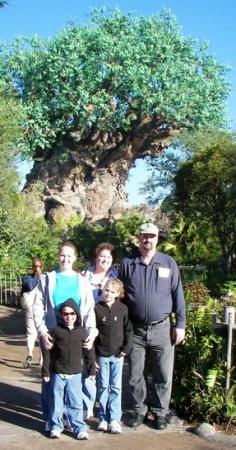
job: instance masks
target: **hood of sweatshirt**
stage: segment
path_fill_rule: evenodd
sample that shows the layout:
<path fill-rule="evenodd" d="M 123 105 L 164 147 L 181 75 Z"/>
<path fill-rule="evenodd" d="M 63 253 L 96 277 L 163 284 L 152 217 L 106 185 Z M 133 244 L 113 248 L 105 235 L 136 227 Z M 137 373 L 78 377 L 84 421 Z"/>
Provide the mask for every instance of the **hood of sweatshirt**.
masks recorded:
<path fill-rule="evenodd" d="M 73 299 L 70 298 L 64 302 L 60 307 L 59 312 L 61 316 L 62 310 L 65 307 L 70 307 L 76 313 L 77 317 L 75 324 L 76 325 L 80 326 L 81 324 L 81 317 L 79 308 L 77 304 Z"/>

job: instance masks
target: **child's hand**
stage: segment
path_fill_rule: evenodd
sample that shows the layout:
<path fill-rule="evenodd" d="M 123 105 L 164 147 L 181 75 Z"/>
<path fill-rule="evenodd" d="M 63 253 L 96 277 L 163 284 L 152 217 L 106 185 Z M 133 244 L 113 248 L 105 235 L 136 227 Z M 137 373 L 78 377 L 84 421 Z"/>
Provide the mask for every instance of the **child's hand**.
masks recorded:
<path fill-rule="evenodd" d="M 43 379 L 45 383 L 49 383 L 50 381 L 50 377 L 48 376 L 44 376 Z"/>

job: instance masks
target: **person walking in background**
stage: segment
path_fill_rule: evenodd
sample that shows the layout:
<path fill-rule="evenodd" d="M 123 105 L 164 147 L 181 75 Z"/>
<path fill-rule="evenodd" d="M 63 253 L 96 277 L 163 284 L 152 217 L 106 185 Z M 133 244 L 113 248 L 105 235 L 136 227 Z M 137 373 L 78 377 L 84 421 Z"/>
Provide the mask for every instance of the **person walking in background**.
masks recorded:
<path fill-rule="evenodd" d="M 77 255 L 76 248 L 71 241 L 66 241 L 61 246 L 59 252 L 59 267 L 52 271 L 42 275 L 36 293 L 33 309 L 35 324 L 44 348 L 50 350 L 52 347 L 52 340 L 49 331 L 57 326 L 62 320 L 58 312 L 63 302 L 69 298 L 71 298 L 75 301 L 79 308 L 82 324 L 86 329 L 87 333 L 87 337 L 84 343 L 84 348 L 91 349 L 95 338 L 97 334 L 96 323 L 94 309 L 94 302 L 91 288 L 87 279 L 79 273 L 73 270 L 73 264 L 75 263 Z M 45 422 L 45 431 L 49 431 L 49 427 L 48 422 L 50 406 L 50 383 L 42 382 L 42 401 L 43 415 Z"/>
<path fill-rule="evenodd" d="M 102 290 L 107 280 L 111 278 L 117 278 L 118 272 L 112 265 L 114 257 L 114 247 L 112 244 L 105 242 L 98 244 L 95 249 L 94 256 L 94 265 L 90 266 L 84 273 L 92 289 L 95 304 L 102 300 Z M 96 380 L 85 376 L 83 379 L 83 389 L 84 411 L 84 415 L 86 419 L 93 417 L 94 413 L 94 406 L 96 399 Z"/>
<path fill-rule="evenodd" d="M 131 348 L 132 326 L 128 317 L 128 308 L 118 300 L 124 295 L 123 283 L 117 279 L 108 279 L 103 289 L 101 302 L 97 303 L 95 307 L 96 320 L 99 333 L 96 339 L 95 344 L 97 363 L 97 367 L 99 411 L 99 418 L 98 431 L 109 431 L 112 433 L 121 433 L 122 431 L 120 423 L 122 414 L 121 404 L 122 382 L 122 373 L 124 356 L 128 354 Z"/>
<path fill-rule="evenodd" d="M 141 225 L 139 237 L 139 249 L 137 253 L 123 259 L 120 270 L 119 277 L 123 282 L 125 287 L 125 302 L 128 307 L 131 321 L 134 329 L 132 349 L 130 353 L 130 384 L 134 410 L 134 414 L 128 423 L 132 427 L 137 427 L 142 424 L 147 413 L 146 396 L 146 385 L 144 376 L 145 356 L 147 354 L 152 366 L 154 386 L 154 405 L 152 409 L 155 419 L 156 429 L 161 430 L 166 429 L 171 395 L 174 358 L 174 344 L 178 345 L 185 337 L 185 304 L 180 274 L 177 264 L 171 257 L 156 250 L 158 239 L 158 229 L 152 222 Z M 175 324 L 171 323 L 171 315 L 175 315 Z"/>
<path fill-rule="evenodd" d="M 21 303 L 22 307 L 25 311 L 26 333 L 26 339 L 27 353 L 25 361 L 23 363 L 23 368 L 29 368 L 32 362 L 34 349 L 38 333 L 34 322 L 33 313 L 33 304 L 36 292 L 36 288 L 38 284 L 43 268 L 42 260 L 36 256 L 32 261 L 32 273 L 26 275 L 22 278 L 21 299 Z M 41 354 L 39 349 L 39 363 Z"/>
<path fill-rule="evenodd" d="M 50 334 L 53 340 L 53 346 L 51 350 L 43 350 L 43 360 L 42 375 L 45 382 L 47 383 L 51 380 L 51 407 L 49 419 L 50 438 L 59 438 L 64 428 L 63 419 L 63 415 L 65 406 L 70 425 L 77 439 L 84 440 L 88 439 L 87 427 L 83 419 L 82 382 L 81 378 L 82 366 L 82 355 L 83 353 L 89 375 L 95 378 L 95 355 L 94 350 L 87 350 L 83 349 L 83 343 L 87 337 L 87 333 L 85 328 L 81 326 L 81 319 L 78 306 L 73 299 L 68 299 L 59 307 L 59 313 L 62 317 L 62 321 Z M 66 397 L 66 406 L 64 400 Z"/>

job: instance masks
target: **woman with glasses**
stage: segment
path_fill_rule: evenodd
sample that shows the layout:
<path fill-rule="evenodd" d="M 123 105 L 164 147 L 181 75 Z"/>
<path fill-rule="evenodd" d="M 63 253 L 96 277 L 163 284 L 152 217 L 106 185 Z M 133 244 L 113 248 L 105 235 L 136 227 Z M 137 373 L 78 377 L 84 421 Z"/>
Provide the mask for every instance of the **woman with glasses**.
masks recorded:
<path fill-rule="evenodd" d="M 102 291 L 106 283 L 109 278 L 117 278 L 118 272 L 112 265 L 114 257 L 114 246 L 109 243 L 105 242 L 100 244 L 95 248 L 94 257 L 94 264 L 87 269 L 84 273 L 85 278 L 88 280 L 92 289 L 94 301 L 95 304 L 99 303 L 102 299 Z M 83 379 L 83 390 L 84 412 L 84 417 L 87 419 L 92 418 L 94 414 L 93 412 L 94 406 L 96 399 L 96 384 L 95 380 L 88 377 Z"/>
<path fill-rule="evenodd" d="M 21 302 L 22 306 L 25 311 L 26 333 L 26 339 L 27 353 L 26 358 L 23 364 L 23 368 L 28 368 L 32 365 L 33 353 L 37 337 L 37 330 L 34 322 L 33 313 L 34 291 L 36 294 L 35 288 L 37 287 L 42 271 L 43 266 L 40 258 L 36 257 L 32 261 L 32 273 L 25 275 L 22 279 L 21 298 Z M 39 357 L 39 363 L 41 360 L 41 351 Z"/>
<path fill-rule="evenodd" d="M 91 288 L 87 279 L 79 273 L 73 270 L 73 265 L 76 261 L 77 253 L 75 246 L 70 241 L 66 241 L 60 248 L 58 257 L 59 267 L 52 271 L 45 274 L 41 277 L 37 291 L 33 309 L 34 311 L 34 318 L 37 330 L 40 336 L 42 344 L 46 350 L 50 350 L 53 344 L 49 331 L 57 326 L 61 319 L 59 312 L 61 306 L 68 298 L 72 298 L 76 303 L 79 309 L 83 326 L 85 327 L 88 335 L 84 344 L 84 348 L 91 349 L 93 345 L 94 340 L 97 335 L 96 323 L 94 309 L 94 302 Z M 45 431 L 51 431 L 48 429 L 49 407 L 49 402 L 50 388 L 48 383 L 43 382 L 42 389 L 42 403 L 44 419 L 46 423 L 45 427 Z"/>

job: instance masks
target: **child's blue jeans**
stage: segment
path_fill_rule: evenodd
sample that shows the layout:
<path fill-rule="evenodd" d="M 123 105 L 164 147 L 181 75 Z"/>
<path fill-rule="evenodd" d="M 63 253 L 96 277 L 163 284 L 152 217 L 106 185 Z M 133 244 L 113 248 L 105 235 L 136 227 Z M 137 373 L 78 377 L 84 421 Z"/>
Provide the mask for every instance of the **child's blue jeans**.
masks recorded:
<path fill-rule="evenodd" d="M 66 403 L 66 412 L 70 425 L 72 426 L 73 430 L 76 435 L 81 431 L 85 431 L 87 427 L 83 419 L 83 409 L 82 390 L 81 373 L 75 374 L 69 378 L 63 377 L 63 375 L 52 373 L 51 378 L 51 412 L 49 424 L 51 430 L 56 430 L 63 431 L 64 428 L 63 423 L 63 415 Z"/>
<path fill-rule="evenodd" d="M 99 420 L 102 421 L 110 422 L 114 420 L 120 421 L 122 413 L 121 406 L 122 381 L 123 357 L 118 357 L 114 355 L 107 357 L 100 356 L 96 359 L 100 368 L 98 372 L 98 388 L 99 410 Z"/>

